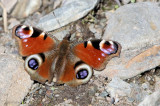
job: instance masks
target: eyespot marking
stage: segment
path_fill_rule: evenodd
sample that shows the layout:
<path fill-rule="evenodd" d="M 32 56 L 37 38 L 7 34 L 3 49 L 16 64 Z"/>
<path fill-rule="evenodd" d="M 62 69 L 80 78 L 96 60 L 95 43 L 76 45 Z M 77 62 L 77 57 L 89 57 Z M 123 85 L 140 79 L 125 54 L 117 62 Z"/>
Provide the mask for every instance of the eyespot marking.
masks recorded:
<path fill-rule="evenodd" d="M 33 29 L 24 25 L 20 25 L 16 27 L 18 28 L 15 29 L 15 35 L 20 38 L 23 39 L 31 37 L 32 33 L 33 33 Z"/>
<path fill-rule="evenodd" d="M 88 82 L 92 75 L 92 68 L 88 65 L 84 63 L 79 64 L 75 69 L 76 75 L 77 80 L 81 82 L 81 83 L 85 83 Z"/>
<path fill-rule="evenodd" d="M 109 54 L 108 55 L 117 53 L 118 47 L 117 43 L 112 41 L 108 41 L 102 40 L 100 43 L 100 50 L 104 52 L 105 54 Z"/>
<path fill-rule="evenodd" d="M 28 67 L 34 70 L 38 69 L 39 65 L 37 60 L 33 58 L 31 58 L 28 62 Z"/>
<path fill-rule="evenodd" d="M 85 69 L 81 69 L 81 70 L 77 72 L 76 77 L 78 79 L 85 79 L 88 75 L 88 71 Z"/>

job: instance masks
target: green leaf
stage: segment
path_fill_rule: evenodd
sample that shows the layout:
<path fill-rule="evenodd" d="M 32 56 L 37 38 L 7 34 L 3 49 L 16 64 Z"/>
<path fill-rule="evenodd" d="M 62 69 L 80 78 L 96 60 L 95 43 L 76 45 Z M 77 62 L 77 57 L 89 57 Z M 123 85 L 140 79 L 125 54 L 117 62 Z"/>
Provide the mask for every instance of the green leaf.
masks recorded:
<path fill-rule="evenodd" d="M 135 0 L 131 0 L 131 3 L 135 3 L 137 1 Z"/>
<path fill-rule="evenodd" d="M 115 9 L 119 8 L 119 6 L 117 5 L 115 5 Z"/>

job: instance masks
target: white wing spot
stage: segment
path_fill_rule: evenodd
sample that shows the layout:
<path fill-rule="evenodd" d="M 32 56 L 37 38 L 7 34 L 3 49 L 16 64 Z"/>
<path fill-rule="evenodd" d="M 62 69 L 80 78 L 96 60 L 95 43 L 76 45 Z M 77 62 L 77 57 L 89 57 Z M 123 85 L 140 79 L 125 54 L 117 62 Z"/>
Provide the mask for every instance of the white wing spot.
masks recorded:
<path fill-rule="evenodd" d="M 89 42 L 88 40 L 87 45 L 91 45 L 92 47 L 92 44 L 90 40 Z"/>
<path fill-rule="evenodd" d="M 23 29 L 27 27 L 28 26 L 22 25 L 21 28 Z"/>
<path fill-rule="evenodd" d="M 102 40 L 99 45 L 100 46 L 100 50 L 102 50 L 102 48 L 105 42 L 105 40 Z"/>

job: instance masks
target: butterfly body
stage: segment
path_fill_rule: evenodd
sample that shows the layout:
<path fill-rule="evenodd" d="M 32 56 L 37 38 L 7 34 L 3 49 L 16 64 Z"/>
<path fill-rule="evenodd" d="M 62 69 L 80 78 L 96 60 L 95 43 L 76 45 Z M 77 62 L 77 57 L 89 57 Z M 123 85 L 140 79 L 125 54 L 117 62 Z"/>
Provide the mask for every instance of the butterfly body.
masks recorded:
<path fill-rule="evenodd" d="M 40 30 L 36 28 L 28 26 L 22 25 L 18 25 L 13 28 L 13 36 L 17 39 L 19 47 L 19 53 L 24 57 L 26 57 L 24 65 L 25 69 L 31 77 L 32 80 L 35 80 L 44 84 L 47 80 L 49 83 L 52 82 L 54 78 L 55 79 L 57 83 L 65 83 L 71 86 L 75 86 L 88 82 L 91 77 L 93 73 L 92 69 L 100 70 L 104 69 L 106 65 L 110 59 L 116 56 L 119 56 L 121 49 L 121 48 L 120 44 L 114 41 L 107 41 L 99 39 L 96 39 L 73 44 L 65 37 L 60 43 L 58 40 L 50 38 L 47 34 Z"/>

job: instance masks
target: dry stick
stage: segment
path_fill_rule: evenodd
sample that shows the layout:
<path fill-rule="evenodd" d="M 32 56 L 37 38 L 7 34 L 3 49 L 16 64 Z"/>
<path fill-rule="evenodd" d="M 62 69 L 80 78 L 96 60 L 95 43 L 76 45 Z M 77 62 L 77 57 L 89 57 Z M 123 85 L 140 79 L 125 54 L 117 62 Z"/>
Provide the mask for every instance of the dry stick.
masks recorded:
<path fill-rule="evenodd" d="M 0 6 L 2 7 L 3 11 L 3 21 L 4 31 L 7 32 L 8 31 L 7 28 L 7 13 L 6 9 L 2 3 L 0 1 Z"/>

